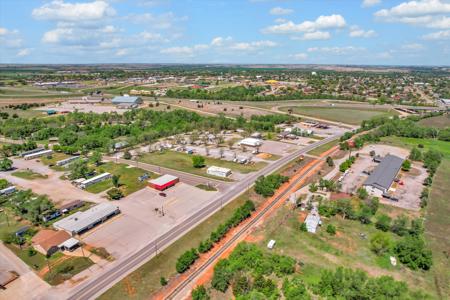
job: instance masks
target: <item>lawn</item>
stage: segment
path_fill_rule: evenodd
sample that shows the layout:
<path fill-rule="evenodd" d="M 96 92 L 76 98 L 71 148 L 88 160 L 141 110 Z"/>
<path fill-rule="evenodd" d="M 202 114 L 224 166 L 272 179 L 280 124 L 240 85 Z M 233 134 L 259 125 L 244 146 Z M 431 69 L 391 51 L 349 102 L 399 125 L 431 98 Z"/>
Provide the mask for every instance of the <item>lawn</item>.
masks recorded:
<path fill-rule="evenodd" d="M 13 233 L 25 225 L 16 220 L 15 215 L 11 212 L 9 208 L 3 207 L 0 208 L 4 210 L 0 213 L 0 238 L 7 234 Z"/>
<path fill-rule="evenodd" d="M 318 156 L 324 152 L 330 149 L 334 146 L 338 145 L 339 141 L 338 139 L 331 141 L 316 148 L 308 152 L 308 154 Z"/>
<path fill-rule="evenodd" d="M 421 139 L 415 138 L 397 137 L 392 136 L 388 137 L 382 137 L 381 142 L 386 144 L 405 148 L 409 149 L 420 144 L 424 146 L 423 149 L 418 148 L 423 151 L 427 151 L 429 149 L 434 149 L 442 152 L 445 158 L 450 159 L 450 142 L 443 141 L 430 139 Z"/>
<path fill-rule="evenodd" d="M 29 256 L 28 251 L 28 247 L 23 245 L 21 250 L 18 246 L 10 244 L 6 244 L 6 248 L 7 247 L 17 256 L 29 266 L 33 269 L 36 270 L 40 270 L 45 266 L 47 265 L 47 261 L 45 256 L 42 254 L 38 252 L 34 255 L 33 256 Z M 53 263 L 63 256 L 63 254 L 59 252 L 58 252 L 54 254 L 49 258 L 49 263 L 51 264 Z"/>
<path fill-rule="evenodd" d="M 63 153 L 55 152 L 48 156 L 44 156 L 40 158 L 41 162 L 45 165 L 56 165 L 56 162 L 70 157 L 72 156 Z"/>
<path fill-rule="evenodd" d="M 141 182 L 137 178 L 147 172 L 152 178 L 156 176 L 152 173 L 139 168 L 134 167 L 130 167 L 126 164 L 118 164 L 113 162 L 109 162 L 99 166 L 97 172 L 99 174 L 104 172 L 108 172 L 114 175 L 120 176 L 119 183 L 121 185 L 120 187 L 125 196 L 137 191 L 145 187 L 148 182 L 145 180 Z M 86 188 L 86 190 L 92 193 L 98 193 L 107 190 L 113 186 L 112 181 L 113 180 L 110 179 L 94 184 Z"/>
<path fill-rule="evenodd" d="M 93 263 L 89 258 L 83 257 L 70 257 L 52 268 L 44 277 L 45 281 L 52 285 L 58 285 L 71 278 L 75 275 L 86 269 L 90 267 Z"/>
<path fill-rule="evenodd" d="M 217 189 L 215 187 L 203 184 L 200 184 L 196 186 L 197 188 L 207 191 L 217 191 Z"/>
<path fill-rule="evenodd" d="M 338 122 L 346 123 L 355 125 L 359 125 L 363 120 L 367 120 L 374 117 L 379 116 L 392 116 L 398 114 L 394 111 L 390 111 L 378 108 L 370 109 L 349 108 L 331 107 L 323 107 L 301 106 L 284 106 L 279 109 L 286 112 L 290 109 L 292 109 L 294 114 L 299 114 L 328 120 Z"/>
<path fill-rule="evenodd" d="M 418 122 L 419 124 L 423 126 L 430 127 L 445 128 L 450 127 L 450 116 L 448 115 L 441 115 L 443 116 L 439 116 L 428 118 L 423 119 Z"/>
<path fill-rule="evenodd" d="M 209 175 L 205 173 L 208 166 L 215 166 L 228 168 L 235 172 L 243 173 L 244 174 L 257 171 L 268 165 L 266 162 L 258 162 L 246 165 L 209 157 L 204 157 L 206 166 L 202 168 L 194 168 L 192 165 L 192 155 L 173 151 L 164 151 L 162 152 L 148 153 L 141 156 L 140 161 L 151 164 L 169 168 L 193 174 L 224 180 L 223 178 Z"/>
<path fill-rule="evenodd" d="M 17 171 L 10 174 L 12 175 L 21 178 L 29 180 L 40 179 L 44 179 L 48 177 L 47 175 L 43 175 L 39 173 L 37 173 L 31 170 L 20 170 L 22 171 Z"/>
<path fill-rule="evenodd" d="M 224 207 L 219 211 L 197 226 L 138 269 L 123 279 L 102 295 L 98 299 L 103 300 L 140 299 L 147 299 L 151 298 L 151 294 L 155 293 L 161 286 L 160 281 L 160 277 L 170 278 L 177 275 L 175 268 L 176 261 L 179 256 L 187 250 L 198 246 L 199 242 L 207 238 L 214 229 L 220 224 L 229 218 L 237 208 L 241 206 L 249 197 L 247 193 L 245 193 Z"/>
<path fill-rule="evenodd" d="M 433 252 L 433 265 L 431 272 L 434 278 L 436 293 L 441 296 L 441 299 L 445 299 L 450 293 L 450 263 L 449 259 L 450 239 L 450 204 L 449 200 L 450 188 L 450 159 L 444 159 L 437 171 L 432 187 L 430 197 L 428 204 L 426 215 L 426 222 L 425 224 L 427 241 Z"/>

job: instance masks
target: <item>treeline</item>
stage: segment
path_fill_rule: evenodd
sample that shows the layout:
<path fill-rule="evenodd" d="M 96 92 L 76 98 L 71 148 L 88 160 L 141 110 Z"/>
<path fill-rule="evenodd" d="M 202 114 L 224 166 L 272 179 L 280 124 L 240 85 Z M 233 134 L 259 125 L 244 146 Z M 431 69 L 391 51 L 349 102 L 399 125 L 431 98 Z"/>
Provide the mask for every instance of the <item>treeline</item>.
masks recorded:
<path fill-rule="evenodd" d="M 25 143 L 21 144 L 4 144 L 0 149 L 2 155 L 6 157 L 10 156 L 17 155 L 21 152 L 35 149 L 37 146 L 36 142 L 32 141 L 26 141 Z"/>
<path fill-rule="evenodd" d="M 376 299 L 426 299 L 428 296 L 420 292 L 412 292 L 404 282 L 396 281 L 391 276 L 369 277 L 365 271 L 347 269 L 340 267 L 335 270 L 323 270 L 313 283 L 306 283 L 303 279 L 304 275 L 296 274 L 297 261 L 289 256 L 275 254 L 262 250 L 256 245 L 243 242 L 238 245 L 227 259 L 222 259 L 216 264 L 211 284 L 212 289 L 225 293 L 230 287 L 235 299 L 277 299 L 281 298 L 289 300 L 306 300 L 318 298 L 337 299 L 359 299 L 363 300 Z M 192 291 L 192 299 L 209 299 L 209 291 L 202 285 Z"/>
<path fill-rule="evenodd" d="M 306 94 L 299 90 L 293 89 L 289 87 L 285 89 L 284 94 L 276 95 L 270 94 L 265 96 L 264 92 L 269 92 L 272 88 L 269 86 L 252 86 L 248 87 L 240 86 L 228 87 L 217 90 L 195 89 L 174 89 L 168 90 L 166 96 L 173 98 L 193 99 L 214 100 L 245 101 L 265 101 L 286 100 L 309 99 L 329 99 L 344 100 L 359 101 L 364 100 L 364 97 L 356 96 L 349 96 L 325 94 L 321 93 L 313 94 Z"/>
<path fill-rule="evenodd" d="M 223 116 L 215 117 L 208 117 L 184 110 L 177 110 L 166 112 L 158 112 L 150 110 L 139 109 L 139 110 L 128 111 L 121 115 L 114 113 L 105 113 L 101 114 L 76 112 L 52 118 L 28 119 L 10 119 L 0 122 L 0 134 L 13 139 L 28 139 L 36 141 L 47 140 L 52 137 L 58 137 L 61 151 L 71 153 L 84 150 L 88 151 L 96 149 L 106 152 L 110 151 L 117 138 L 126 137 L 128 144 L 133 145 L 146 142 L 152 142 L 160 138 L 196 130 L 204 130 L 216 132 L 223 130 L 234 130 L 241 128 L 250 132 L 256 130 L 273 130 L 275 124 L 293 119 L 289 116 L 277 117 L 258 117 L 248 120 L 241 118 L 237 120 L 227 118 Z"/>
<path fill-rule="evenodd" d="M 206 253 L 217 243 L 225 236 L 230 229 L 237 226 L 244 220 L 250 217 L 252 212 L 255 210 L 255 206 L 253 202 L 248 199 L 243 205 L 235 210 L 231 218 L 229 218 L 226 222 L 221 224 L 217 227 L 215 231 L 211 232 L 210 237 L 203 241 L 201 241 L 197 249 L 193 248 L 183 253 L 178 259 L 176 265 L 176 269 L 178 273 L 182 273 L 189 269 L 189 268 L 199 257 L 199 253 Z"/>
<path fill-rule="evenodd" d="M 281 185 L 289 180 L 289 177 L 280 175 L 281 174 L 270 174 L 272 175 L 264 176 L 260 176 L 255 182 L 255 184 L 254 189 L 256 193 L 261 195 L 265 197 L 273 196 L 275 192 Z"/>

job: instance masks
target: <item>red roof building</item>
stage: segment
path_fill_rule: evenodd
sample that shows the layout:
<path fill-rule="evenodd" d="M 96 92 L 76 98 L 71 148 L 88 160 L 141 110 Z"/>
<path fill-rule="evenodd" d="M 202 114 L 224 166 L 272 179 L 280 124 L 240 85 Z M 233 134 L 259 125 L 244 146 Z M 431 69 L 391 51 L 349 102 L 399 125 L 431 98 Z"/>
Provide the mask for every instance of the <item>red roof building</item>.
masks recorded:
<path fill-rule="evenodd" d="M 157 190 L 162 191 L 173 186 L 180 181 L 178 177 L 166 174 L 155 179 L 149 181 L 149 186 Z"/>

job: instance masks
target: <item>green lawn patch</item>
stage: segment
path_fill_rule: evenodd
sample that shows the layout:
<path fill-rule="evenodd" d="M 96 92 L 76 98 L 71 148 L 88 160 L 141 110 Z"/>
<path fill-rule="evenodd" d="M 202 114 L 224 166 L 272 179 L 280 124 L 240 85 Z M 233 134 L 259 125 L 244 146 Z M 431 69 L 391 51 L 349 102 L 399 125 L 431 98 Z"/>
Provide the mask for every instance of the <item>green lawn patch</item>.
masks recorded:
<path fill-rule="evenodd" d="M 446 159 L 450 159 L 450 142 L 443 141 L 430 139 L 421 139 L 417 138 L 397 137 L 391 136 L 389 137 L 385 137 L 381 138 L 381 142 L 386 144 L 405 148 L 410 149 L 414 147 L 414 146 L 418 147 L 420 144 L 424 146 L 423 148 L 418 150 L 425 151 L 431 149 L 438 150 L 443 154 Z"/>
<path fill-rule="evenodd" d="M 54 152 L 49 156 L 44 156 L 40 158 L 41 162 L 45 165 L 56 165 L 56 162 L 70 157 L 70 155 L 58 152 Z"/>
<path fill-rule="evenodd" d="M 290 109 L 292 109 L 293 113 L 324 119 L 332 121 L 345 123 L 350 124 L 358 125 L 364 120 L 370 119 L 374 117 L 383 116 L 391 116 L 398 115 L 398 113 L 392 110 L 389 110 L 377 108 L 372 109 L 354 108 L 330 107 L 323 107 L 301 106 L 286 106 L 279 109 L 286 112 Z"/>
<path fill-rule="evenodd" d="M 200 184 L 196 186 L 197 188 L 207 191 L 217 191 L 217 189 L 212 186 L 204 184 Z"/>
<path fill-rule="evenodd" d="M 162 151 L 164 152 L 159 152 L 143 154 L 139 161 L 147 163 L 169 168 L 181 171 L 198 175 L 217 179 L 226 181 L 230 181 L 223 178 L 209 175 L 206 172 L 207 167 L 214 166 L 222 167 L 232 169 L 230 170 L 244 174 L 257 171 L 266 166 L 267 162 L 257 162 L 253 164 L 241 164 L 209 157 L 204 157 L 206 166 L 203 168 L 194 168 L 192 165 L 192 155 L 184 153 L 172 151 Z"/>
<path fill-rule="evenodd" d="M 339 141 L 338 139 L 331 141 L 316 148 L 308 152 L 308 154 L 318 156 L 322 154 L 324 152 L 328 150 L 337 145 L 338 145 Z"/>
<path fill-rule="evenodd" d="M 21 249 L 18 245 L 6 244 L 7 249 L 8 248 L 17 256 L 29 266 L 34 270 L 38 271 L 48 264 L 46 258 L 42 253 L 36 252 L 33 256 L 29 256 L 28 249 L 29 246 L 23 245 Z M 59 251 L 51 256 L 48 260 L 50 265 L 63 256 Z"/>
<path fill-rule="evenodd" d="M 86 269 L 90 267 L 93 263 L 89 258 L 83 257 L 72 257 L 63 261 L 55 266 L 44 276 L 44 280 L 48 282 L 49 284 L 54 285 L 58 285 L 71 278 L 75 275 Z"/>
<path fill-rule="evenodd" d="M 127 299 L 131 297 L 128 291 L 133 290 L 135 293 L 131 296 L 135 299 L 147 299 L 161 287 L 160 281 L 160 277 L 164 277 L 168 279 L 178 274 L 175 268 L 176 261 L 180 255 L 189 249 L 198 247 L 199 243 L 210 236 L 211 231 L 215 229 L 221 223 L 231 217 L 235 210 L 242 205 L 249 199 L 248 193 L 245 193 L 234 200 L 219 211 L 197 226 L 138 269 L 123 279 L 102 295 L 97 299 L 104 300 L 116 300 Z"/>
<path fill-rule="evenodd" d="M 43 175 L 39 173 L 37 173 L 31 170 L 22 170 L 14 172 L 11 175 L 21 178 L 29 180 L 40 179 L 45 179 L 49 177 L 47 175 Z"/>
<path fill-rule="evenodd" d="M 126 196 L 143 188 L 148 184 L 146 180 L 139 182 L 138 177 L 146 173 L 150 175 L 151 179 L 155 177 L 155 174 L 136 167 L 130 167 L 126 164 L 119 164 L 112 162 L 108 162 L 97 167 L 98 174 L 105 172 L 120 176 L 119 182 L 120 184 L 120 188 L 124 194 Z M 94 184 L 86 188 L 86 190 L 92 193 L 97 193 L 105 191 L 113 187 L 112 181 L 113 180 L 110 179 Z"/>

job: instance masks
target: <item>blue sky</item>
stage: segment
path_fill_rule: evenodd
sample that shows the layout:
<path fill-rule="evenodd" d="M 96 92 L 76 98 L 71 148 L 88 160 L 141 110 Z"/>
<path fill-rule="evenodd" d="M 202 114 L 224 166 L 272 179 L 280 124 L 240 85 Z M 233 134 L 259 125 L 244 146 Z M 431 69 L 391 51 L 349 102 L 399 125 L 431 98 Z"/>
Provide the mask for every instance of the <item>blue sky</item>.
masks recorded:
<path fill-rule="evenodd" d="M 413 65 L 450 65 L 450 1 L 446 0 L 277 0 L 232 0 L 226 1 L 210 0 L 0 0 L 0 63 L 241 63 L 346 64 Z"/>

